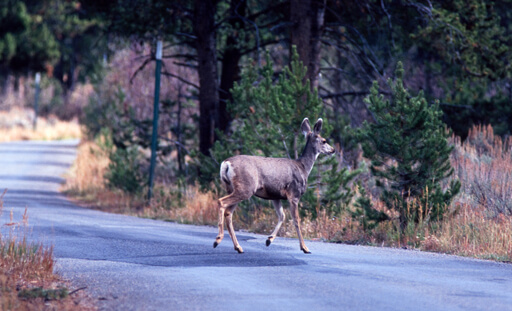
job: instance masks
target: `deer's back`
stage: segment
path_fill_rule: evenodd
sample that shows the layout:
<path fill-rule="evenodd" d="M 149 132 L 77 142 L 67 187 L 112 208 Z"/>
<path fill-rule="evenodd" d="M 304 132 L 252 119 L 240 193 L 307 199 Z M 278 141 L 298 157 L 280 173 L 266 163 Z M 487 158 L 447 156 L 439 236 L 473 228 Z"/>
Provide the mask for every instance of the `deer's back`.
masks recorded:
<path fill-rule="evenodd" d="M 221 165 L 221 178 L 223 182 L 228 190 L 233 189 L 239 192 L 243 192 L 245 196 L 249 197 L 253 195 L 266 199 L 285 199 L 291 194 L 295 197 L 300 197 L 304 192 L 306 188 L 307 176 L 301 163 L 297 161 L 285 158 L 271 158 L 254 156 L 241 155 L 227 158 Z"/>

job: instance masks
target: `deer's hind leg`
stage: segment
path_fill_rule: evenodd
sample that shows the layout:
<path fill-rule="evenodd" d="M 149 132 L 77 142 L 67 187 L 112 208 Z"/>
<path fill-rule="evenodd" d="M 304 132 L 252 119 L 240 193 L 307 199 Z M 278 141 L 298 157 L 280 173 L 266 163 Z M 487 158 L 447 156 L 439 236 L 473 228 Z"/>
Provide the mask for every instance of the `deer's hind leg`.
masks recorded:
<path fill-rule="evenodd" d="M 219 208 L 219 221 L 218 226 L 219 232 L 213 245 L 214 248 L 218 246 L 222 240 L 224 236 L 224 219 L 226 219 L 227 223 L 228 232 L 233 242 L 235 250 L 239 252 L 239 253 L 243 253 L 243 249 L 239 244 L 236 237 L 232 222 L 232 214 L 238 203 L 245 199 L 237 196 L 233 193 L 232 193 L 218 200 Z"/>
<path fill-rule="evenodd" d="M 218 226 L 218 230 L 219 232 L 216 238 L 214 244 L 213 242 L 213 247 L 215 248 L 219 245 L 222 240 L 224 236 L 224 213 L 225 209 L 222 205 L 220 200 L 218 200 L 218 209 L 219 215 Z"/>
<path fill-rule="evenodd" d="M 283 222 L 285 219 L 285 215 L 282 204 L 280 200 L 273 200 L 272 202 L 277 214 L 278 218 L 278 222 L 273 232 L 272 233 L 268 238 L 266 242 L 266 246 L 268 246 L 273 242 L 277 235 L 277 234 L 281 227 Z"/>

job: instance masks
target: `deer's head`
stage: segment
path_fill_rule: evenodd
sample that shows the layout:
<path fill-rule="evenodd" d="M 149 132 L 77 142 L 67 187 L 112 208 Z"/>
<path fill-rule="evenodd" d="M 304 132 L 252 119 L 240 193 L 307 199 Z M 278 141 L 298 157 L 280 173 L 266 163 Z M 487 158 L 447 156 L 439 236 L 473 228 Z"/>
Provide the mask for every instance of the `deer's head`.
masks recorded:
<path fill-rule="evenodd" d="M 323 121 L 320 117 L 316 122 L 312 131 L 308 118 L 305 118 L 302 123 L 301 128 L 302 131 L 305 136 L 307 141 L 307 145 L 312 149 L 316 156 L 320 154 L 333 154 L 335 151 L 335 149 L 327 143 L 326 139 L 321 136 L 320 134 L 322 127 Z"/>

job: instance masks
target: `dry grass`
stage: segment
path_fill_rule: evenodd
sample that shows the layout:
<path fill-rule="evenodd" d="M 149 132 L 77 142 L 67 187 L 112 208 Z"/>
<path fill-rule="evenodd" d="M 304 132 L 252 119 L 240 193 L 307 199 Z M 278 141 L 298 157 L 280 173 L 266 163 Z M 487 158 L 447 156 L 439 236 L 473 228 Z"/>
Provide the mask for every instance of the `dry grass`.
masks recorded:
<path fill-rule="evenodd" d="M 491 126 L 475 126 L 470 130 L 467 140 L 461 144 L 460 139 L 454 138 L 455 149 L 452 158 L 452 164 L 455 169 L 455 176 L 460 179 L 462 185 L 461 194 L 454 206 L 456 213 L 449 214 L 436 230 L 426 234 L 426 237 L 422 244 L 424 249 L 469 256 L 507 261 L 512 261 L 512 139 L 503 140 L 494 134 Z"/>
<path fill-rule="evenodd" d="M 188 187 L 188 189 L 177 189 L 155 185 L 153 200 L 151 205 L 147 205 L 137 214 L 142 217 L 172 220 L 181 223 L 208 225 L 216 225 L 218 221 L 218 211 L 216 201 L 216 195 L 211 192 L 204 193 L 198 190 L 198 187 Z"/>
<path fill-rule="evenodd" d="M 20 222 L 14 222 L 11 211 L 10 221 L 2 226 L 7 231 L 4 235 L 4 229 L 0 235 L 0 310 L 95 310 L 91 303 L 89 298 L 80 292 L 70 293 L 66 285 L 53 271 L 54 266 L 53 247 L 48 247 L 41 244 L 28 242 L 25 237 L 27 232 L 28 220 L 27 210 L 26 210 Z M 0 215 L 3 211 L 3 193 L 0 197 Z"/>
<path fill-rule="evenodd" d="M 81 131 L 80 126 L 77 120 L 69 121 L 61 121 L 54 117 L 42 118 L 38 118 L 37 127 L 35 131 L 33 129 L 33 123 L 34 115 L 32 110 L 18 108 L 14 108 L 8 111 L 0 111 L 0 142 L 27 140 L 57 140 L 81 137 Z"/>
<path fill-rule="evenodd" d="M 476 209 L 467 204 L 459 205 L 459 212 L 443 222 L 440 227 L 428 234 L 422 242 L 422 249 L 426 250 L 480 258 L 485 259 L 490 259 L 502 261 L 512 261 L 512 219 L 508 216 L 501 214 L 494 218 L 488 218 L 486 209 L 482 207 Z"/>
<path fill-rule="evenodd" d="M 461 180 L 462 186 L 462 190 L 465 195 L 461 198 L 462 202 L 469 204 L 474 208 L 485 207 L 487 216 L 491 217 L 495 217 L 500 214 L 512 216 L 512 138 L 510 137 L 504 141 L 499 137 L 494 135 L 493 131 L 491 126 L 480 126 L 471 128 L 467 140 L 463 143 L 454 138 L 456 148 L 452 158 L 452 164 L 455 169 L 455 175 Z"/>
<path fill-rule="evenodd" d="M 110 162 L 107 153 L 99 146 L 104 145 L 104 138 L 102 135 L 97 141 L 93 142 L 89 141 L 81 142 L 78 148 L 77 157 L 72 167 L 66 175 L 66 182 L 62 189 L 68 195 L 81 203 L 97 209 L 112 212 L 130 214 L 137 214 L 141 209 L 144 203 L 143 199 L 132 195 L 126 194 L 121 191 L 108 189 L 105 185 L 104 176 Z"/>
<path fill-rule="evenodd" d="M 74 195 L 90 195 L 96 197 L 99 191 L 101 191 L 104 187 L 103 177 L 110 161 L 104 151 L 100 148 L 96 142 L 85 141 L 85 142 L 80 143 L 76 160 L 66 176 L 65 190 Z"/>

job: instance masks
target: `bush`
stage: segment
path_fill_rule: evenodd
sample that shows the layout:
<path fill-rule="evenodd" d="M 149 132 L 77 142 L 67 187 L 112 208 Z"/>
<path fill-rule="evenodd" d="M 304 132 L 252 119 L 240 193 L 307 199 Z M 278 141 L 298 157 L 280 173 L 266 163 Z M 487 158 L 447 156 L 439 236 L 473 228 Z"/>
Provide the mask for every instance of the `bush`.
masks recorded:
<path fill-rule="evenodd" d="M 108 167 L 105 177 L 107 181 L 107 185 L 112 188 L 117 188 L 129 193 L 137 193 L 142 190 L 143 180 L 137 160 L 137 150 L 132 148 L 128 149 L 117 149 L 111 153 L 109 157 L 111 162 Z"/>
<path fill-rule="evenodd" d="M 351 212 L 352 218 L 360 222 L 365 232 L 373 229 L 381 222 L 389 220 L 389 216 L 385 213 L 374 208 L 371 197 L 369 196 L 364 187 L 363 188 L 359 183 L 358 187 L 360 195 L 357 198 L 355 204 L 355 210 Z"/>
<path fill-rule="evenodd" d="M 104 176 L 106 183 L 109 188 L 114 188 L 119 189 L 127 193 L 135 194 L 140 193 L 147 179 L 142 169 L 139 158 L 138 148 L 134 146 L 124 149 L 115 147 L 112 139 L 112 135 L 108 129 L 103 129 L 101 132 L 103 139 L 100 147 L 108 156 L 110 162 Z"/>

